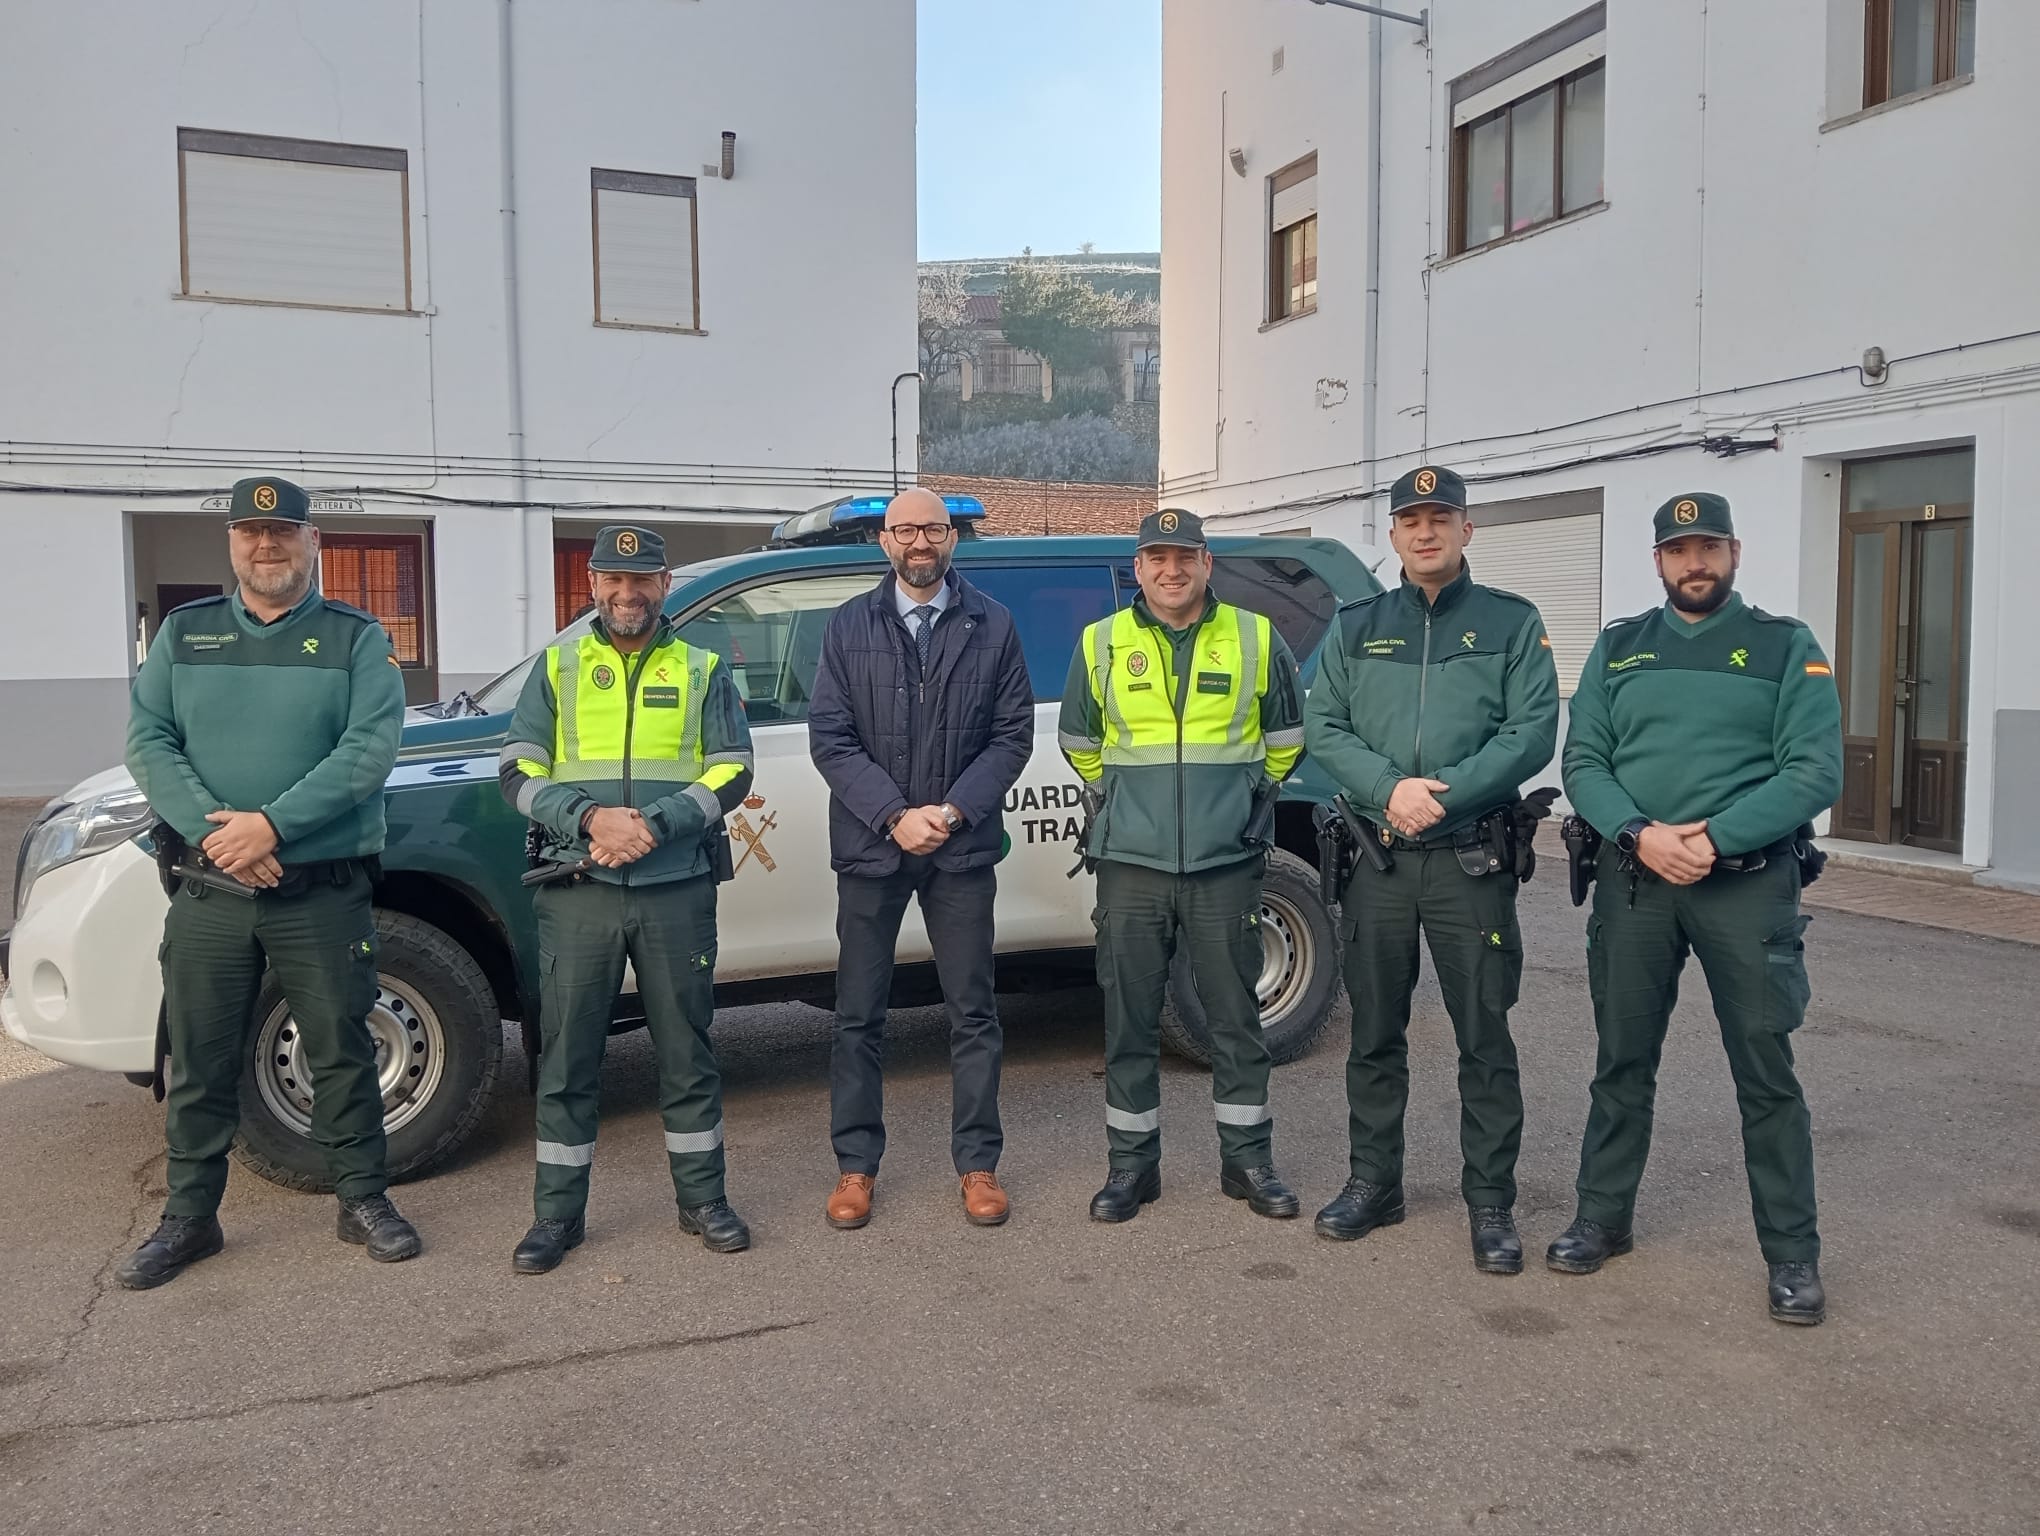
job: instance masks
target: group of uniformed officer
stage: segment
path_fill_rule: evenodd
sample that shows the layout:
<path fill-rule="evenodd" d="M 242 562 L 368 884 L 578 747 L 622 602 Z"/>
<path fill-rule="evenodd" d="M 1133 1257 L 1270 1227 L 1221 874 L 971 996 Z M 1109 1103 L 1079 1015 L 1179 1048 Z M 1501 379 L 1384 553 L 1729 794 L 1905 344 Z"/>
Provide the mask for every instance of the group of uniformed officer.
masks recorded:
<path fill-rule="evenodd" d="M 1410 997 L 1427 940 L 1458 1043 L 1463 1174 L 1475 1264 L 1486 1273 L 1519 1273 L 1524 1251 L 1511 1215 L 1524 1109 L 1509 1023 L 1524 964 L 1515 897 L 1551 794 L 1521 795 L 1555 751 L 1559 691 L 1549 640 L 1532 603 L 1471 581 L 1465 482 L 1429 465 L 1395 482 L 1389 513 L 1403 584 L 1339 610 L 1307 706 L 1293 655 L 1268 618 L 1218 600 L 1201 520 L 1185 510 L 1150 513 L 1136 539 L 1137 601 L 1082 633 L 1063 694 L 1058 743 L 1084 784 L 1105 1026 L 1108 1175 L 1090 1215 L 1122 1223 L 1160 1195 L 1159 1018 L 1180 941 L 1211 1031 L 1221 1191 L 1272 1218 L 1301 1212 L 1274 1168 L 1268 1056 L 1259 1025 L 1262 883 L 1282 783 L 1308 748 L 1341 790 L 1320 845 L 1352 856 L 1336 887 L 1354 1021 L 1348 1066 L 1351 1178 L 1315 1221 L 1321 1236 L 1348 1241 L 1404 1219 L 1403 1137 Z M 1799 899 L 1807 824 L 1840 790 L 1839 709 L 1830 669 L 1805 625 L 1746 606 L 1732 589 L 1741 552 L 1724 499 L 1701 492 L 1667 501 L 1654 523 L 1666 606 L 1606 628 L 1573 696 L 1564 785 L 1583 822 L 1574 851 L 1599 882 L 1587 942 L 1599 1050 L 1573 1223 L 1547 1250 L 1552 1269 L 1585 1274 L 1632 1247 L 1631 1214 L 1648 1147 L 1657 1062 L 1686 952 L 1699 953 L 1736 1083 L 1753 1204 L 1777 1319 L 1822 1320 L 1809 1121 L 1788 1041 L 1808 1002 Z M 231 542 L 240 591 L 169 616 L 136 683 L 129 760 L 155 808 L 172 906 L 165 943 L 171 1197 L 161 1226 L 118 1272 L 123 1285 L 156 1285 L 221 1247 L 217 1219 L 247 1019 L 265 955 L 295 1011 L 316 1087 L 314 1126 L 341 1193 L 340 1234 L 382 1260 L 411 1257 L 419 1238 L 388 1202 L 370 1011 L 376 946 L 369 894 L 402 703 L 386 636 L 370 616 L 318 597 L 305 493 L 270 476 L 235 487 Z M 548 648 L 530 674 L 499 761 L 504 794 L 534 825 L 541 995 L 535 1222 L 513 1254 L 519 1272 L 550 1271 L 583 1237 L 604 1041 L 626 961 L 635 967 L 653 1040 L 680 1227 L 720 1253 L 747 1248 L 751 1234 L 726 1201 L 719 1075 L 710 1041 L 723 819 L 747 793 L 755 765 L 741 697 L 717 655 L 681 641 L 662 612 L 671 577 L 656 533 L 612 526 L 590 557 L 590 632 Z M 244 729 L 255 702 L 273 733 Z"/>

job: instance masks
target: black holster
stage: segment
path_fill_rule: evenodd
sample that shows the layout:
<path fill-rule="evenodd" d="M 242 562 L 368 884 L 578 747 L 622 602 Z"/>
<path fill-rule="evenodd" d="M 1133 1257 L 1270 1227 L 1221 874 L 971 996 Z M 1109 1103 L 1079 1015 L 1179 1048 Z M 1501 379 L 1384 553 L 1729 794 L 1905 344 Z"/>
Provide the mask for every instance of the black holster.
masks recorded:
<path fill-rule="evenodd" d="M 732 844 L 725 823 L 719 819 L 707 835 L 705 841 L 705 850 L 708 855 L 713 883 L 720 885 L 733 880 L 735 872 Z"/>
<path fill-rule="evenodd" d="M 1355 838 L 1346 818 L 1336 805 L 1321 803 L 1314 806 L 1311 812 L 1318 850 L 1318 868 L 1321 900 L 1329 907 L 1337 905 L 1352 873 Z"/>
<path fill-rule="evenodd" d="M 1066 878 L 1074 879 L 1078 873 L 1095 874 L 1099 859 L 1093 849 L 1094 830 L 1103 805 L 1103 791 L 1098 785 L 1085 784 L 1080 791 L 1080 803 L 1083 814 L 1079 838 L 1080 853 L 1077 862 L 1067 871 Z"/>
<path fill-rule="evenodd" d="M 1802 889 L 1819 880 L 1829 856 L 1814 843 L 1814 829 L 1811 823 L 1804 823 L 1795 831 L 1792 841 L 1792 852 L 1799 866 Z"/>
<path fill-rule="evenodd" d="M 1575 814 L 1566 816 L 1561 824 L 1561 838 L 1567 851 L 1571 900 L 1575 907 L 1583 905 L 1587 897 L 1589 887 L 1595 878 L 1602 839 L 1597 830 L 1583 818 Z"/>
<path fill-rule="evenodd" d="M 1369 864 L 1380 874 L 1388 874 L 1393 870 L 1392 835 L 1388 830 L 1357 814 L 1342 793 L 1334 798 L 1334 806 L 1345 821 L 1356 845 Z"/>
<path fill-rule="evenodd" d="M 1257 787 L 1249 818 L 1242 835 L 1242 843 L 1245 848 L 1266 851 L 1274 846 L 1275 809 L 1281 794 L 1281 782 L 1270 778 Z"/>
<path fill-rule="evenodd" d="M 151 839 L 155 847 L 160 879 L 166 894 L 173 897 L 182 889 L 196 887 L 192 894 L 201 896 L 212 890 L 251 900 L 258 894 L 256 889 L 246 885 L 207 862 L 202 850 L 193 849 L 168 822 L 158 822 L 152 830 Z M 277 892 L 288 893 L 293 872 L 287 872 L 285 881 L 276 888 Z M 303 889 L 303 877 L 299 873 L 295 889 Z"/>
<path fill-rule="evenodd" d="M 1515 864 L 1514 829 L 1510 806 L 1496 808 L 1454 834 L 1452 846 L 1461 868 L 1469 876 L 1482 877 L 1513 869 Z"/>

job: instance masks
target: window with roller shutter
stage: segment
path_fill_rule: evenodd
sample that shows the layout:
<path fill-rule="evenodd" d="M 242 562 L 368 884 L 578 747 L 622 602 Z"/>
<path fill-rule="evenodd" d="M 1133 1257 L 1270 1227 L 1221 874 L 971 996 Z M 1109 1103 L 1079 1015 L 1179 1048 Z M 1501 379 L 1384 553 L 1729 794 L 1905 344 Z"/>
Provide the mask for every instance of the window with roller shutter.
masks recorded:
<path fill-rule="evenodd" d="M 1315 152 L 1268 177 L 1269 222 L 1268 291 L 1267 320 L 1270 324 L 1317 309 L 1318 271 L 1317 158 Z"/>
<path fill-rule="evenodd" d="M 402 150 L 179 128 L 180 292 L 192 298 L 396 313 L 411 312 L 408 223 L 408 153 Z"/>
<path fill-rule="evenodd" d="M 700 329 L 699 278 L 695 184 L 694 178 L 597 169 L 591 172 L 596 325 L 699 333 Z"/>
<path fill-rule="evenodd" d="M 1470 513 L 1476 535 L 1466 554 L 1477 582 L 1516 593 L 1539 607 L 1550 640 L 1562 698 L 1571 696 L 1602 625 L 1602 493 L 1599 489 L 1476 506 Z"/>

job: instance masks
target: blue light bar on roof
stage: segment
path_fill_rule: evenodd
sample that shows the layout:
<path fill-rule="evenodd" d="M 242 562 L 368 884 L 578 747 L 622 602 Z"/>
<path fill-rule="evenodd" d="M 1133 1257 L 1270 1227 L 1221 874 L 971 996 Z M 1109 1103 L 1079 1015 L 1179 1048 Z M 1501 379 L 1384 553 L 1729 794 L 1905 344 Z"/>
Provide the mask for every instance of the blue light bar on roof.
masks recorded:
<path fill-rule="evenodd" d="M 795 543 L 829 534 L 848 533 L 863 529 L 874 530 L 882 526 L 884 514 L 892 498 L 880 495 L 850 498 L 785 519 L 773 531 L 773 542 Z M 979 521 L 986 515 L 983 503 L 976 497 L 950 495 L 942 498 L 953 522 Z"/>
<path fill-rule="evenodd" d="M 846 500 L 830 510 L 829 519 L 831 525 L 839 527 L 856 523 L 870 517 L 882 518 L 892 498 L 885 496 L 866 496 Z M 982 502 L 974 497 L 947 495 L 942 499 L 953 520 L 968 520 L 981 518 L 986 514 Z"/>

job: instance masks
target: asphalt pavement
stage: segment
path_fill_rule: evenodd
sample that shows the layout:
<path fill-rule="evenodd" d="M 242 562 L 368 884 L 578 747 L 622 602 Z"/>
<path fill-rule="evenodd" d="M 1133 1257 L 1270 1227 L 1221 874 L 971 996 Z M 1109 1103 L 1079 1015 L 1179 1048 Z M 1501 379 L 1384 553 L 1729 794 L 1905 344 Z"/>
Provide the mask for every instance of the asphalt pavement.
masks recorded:
<path fill-rule="evenodd" d="M 1006 999 L 1005 1177 L 1015 1215 L 999 1230 L 966 1225 L 948 1164 L 946 1044 L 939 1009 L 896 1014 L 888 1083 L 891 1144 L 869 1228 L 828 1229 L 827 1015 L 795 1004 L 721 1015 L 732 1197 L 758 1234 L 751 1253 L 716 1257 L 676 1232 L 644 1035 L 612 1044 L 588 1242 L 552 1277 L 515 1277 L 507 1260 L 529 1217 L 531 1118 L 513 1031 L 497 1106 L 456 1166 L 395 1192 L 427 1241 L 420 1260 L 383 1269 L 333 1240 L 331 1199 L 282 1192 L 236 1167 L 223 1212 L 228 1248 L 159 1292 L 114 1288 L 112 1265 L 152 1225 L 162 1197 L 161 1110 L 124 1081 L 64 1068 L 1 1080 L 0 1530 L 30 1532 L 1345 1532 L 2013 1533 L 2040 1530 L 2040 1093 L 2033 947 L 1824 911 L 1808 936 L 1816 1004 L 1797 1042 L 1814 1109 L 1831 1320 L 1794 1330 L 1767 1319 L 1726 1066 L 1695 976 L 1668 1042 L 1636 1251 L 1593 1278 L 1552 1275 L 1534 1258 L 1565 1223 L 1593 1053 L 1578 917 L 1548 874 L 1525 901 L 1528 966 L 1517 1022 L 1528 1111 L 1518 1211 L 1534 1263 L 1515 1279 L 1474 1272 L 1460 1203 L 1450 1027 L 1427 980 L 1413 1031 L 1408 1223 L 1347 1246 L 1316 1239 L 1307 1218 L 1345 1176 L 1343 1038 L 1275 1076 L 1278 1163 L 1306 1198 L 1303 1221 L 1267 1222 L 1220 1195 L 1206 1077 L 1179 1062 L 1164 1069 L 1164 1198 L 1123 1228 L 1084 1219 L 1104 1165 L 1100 1008 L 1094 991 Z"/>

